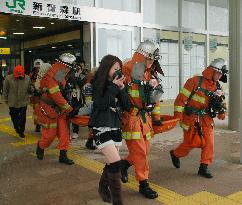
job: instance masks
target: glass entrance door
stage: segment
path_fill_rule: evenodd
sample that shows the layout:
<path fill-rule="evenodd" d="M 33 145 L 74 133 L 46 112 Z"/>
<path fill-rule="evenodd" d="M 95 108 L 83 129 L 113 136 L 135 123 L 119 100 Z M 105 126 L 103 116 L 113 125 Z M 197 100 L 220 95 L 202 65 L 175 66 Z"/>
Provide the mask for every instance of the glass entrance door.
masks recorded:
<path fill-rule="evenodd" d="M 103 57 L 104 56 L 108 54 L 114 55 L 118 57 L 123 61 L 124 61 L 131 58 L 132 56 L 132 52 L 134 49 L 134 29 L 133 27 L 109 25 L 103 24 L 96 24 L 96 47 L 97 45 L 96 52 L 96 66 L 98 66 L 100 61 Z"/>

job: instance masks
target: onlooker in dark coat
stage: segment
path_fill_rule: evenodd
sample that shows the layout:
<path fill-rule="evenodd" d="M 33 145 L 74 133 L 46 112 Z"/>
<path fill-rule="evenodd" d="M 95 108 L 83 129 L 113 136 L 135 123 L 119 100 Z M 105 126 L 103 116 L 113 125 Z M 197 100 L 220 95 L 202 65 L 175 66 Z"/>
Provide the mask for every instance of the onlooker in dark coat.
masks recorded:
<path fill-rule="evenodd" d="M 15 129 L 21 138 L 23 138 L 26 136 L 24 135 L 26 120 L 26 114 L 27 106 L 29 102 L 29 95 L 31 92 L 31 82 L 29 76 L 25 75 L 24 73 L 24 69 L 21 65 L 17 65 L 14 69 L 14 72 L 6 77 L 3 87 L 3 98 L 6 103 L 9 107 L 11 119 L 13 123 Z"/>
<path fill-rule="evenodd" d="M 2 72 L 2 68 L 0 68 L 0 93 L 2 96 L 3 89 L 3 85 L 4 77 Z"/>

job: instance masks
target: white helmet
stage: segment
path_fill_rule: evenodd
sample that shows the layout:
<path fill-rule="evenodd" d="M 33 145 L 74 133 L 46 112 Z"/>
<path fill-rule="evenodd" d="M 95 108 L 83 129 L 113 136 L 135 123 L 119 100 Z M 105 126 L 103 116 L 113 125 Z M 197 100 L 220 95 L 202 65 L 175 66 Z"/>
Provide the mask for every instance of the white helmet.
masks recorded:
<path fill-rule="evenodd" d="M 51 64 L 47 63 L 43 63 L 40 67 L 38 74 L 38 78 L 40 78 L 41 79 L 48 71 L 51 67 Z"/>
<path fill-rule="evenodd" d="M 39 67 L 44 63 L 43 60 L 39 59 L 36 59 L 33 64 L 34 64 L 34 67 Z"/>
<path fill-rule="evenodd" d="M 48 63 L 42 63 L 44 64 L 40 64 L 42 65 L 40 66 L 36 81 L 34 85 L 37 90 L 41 89 L 40 88 L 40 82 L 44 76 L 48 71 L 51 67 L 52 66 Z"/>
<path fill-rule="evenodd" d="M 76 57 L 72 54 L 68 53 L 64 53 L 60 55 L 59 59 L 56 59 L 57 61 L 62 63 L 69 67 L 73 68 L 74 63 L 75 65 Z"/>
<path fill-rule="evenodd" d="M 143 55 L 148 58 L 152 59 L 153 60 L 159 60 L 160 56 L 159 49 L 159 45 L 156 43 L 150 40 L 145 40 L 145 41 L 140 43 L 136 51 L 137 52 Z"/>
<path fill-rule="evenodd" d="M 216 59 L 215 59 L 210 63 L 210 67 L 214 68 L 215 70 L 221 72 L 221 74 L 226 65 L 226 61 L 222 58 L 218 58 Z"/>

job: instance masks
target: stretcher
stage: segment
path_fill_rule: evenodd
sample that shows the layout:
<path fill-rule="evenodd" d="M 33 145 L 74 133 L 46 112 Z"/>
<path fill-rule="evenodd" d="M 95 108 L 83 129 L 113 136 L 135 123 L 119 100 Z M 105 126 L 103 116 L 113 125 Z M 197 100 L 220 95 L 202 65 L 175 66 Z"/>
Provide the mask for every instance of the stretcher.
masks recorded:
<path fill-rule="evenodd" d="M 178 119 L 173 116 L 165 115 L 161 115 L 162 121 L 162 125 L 158 126 L 153 125 L 154 134 L 158 134 L 161 133 L 166 132 L 172 129 L 176 126 L 179 119 Z M 89 116 L 84 116 L 78 115 L 70 119 L 71 122 L 80 126 L 88 126 L 89 120 Z"/>
<path fill-rule="evenodd" d="M 154 135 L 161 133 L 166 132 L 172 129 L 176 126 L 178 121 L 179 121 L 179 119 L 174 117 L 175 116 L 165 115 L 161 115 L 162 121 L 162 125 L 159 126 L 153 125 Z"/>

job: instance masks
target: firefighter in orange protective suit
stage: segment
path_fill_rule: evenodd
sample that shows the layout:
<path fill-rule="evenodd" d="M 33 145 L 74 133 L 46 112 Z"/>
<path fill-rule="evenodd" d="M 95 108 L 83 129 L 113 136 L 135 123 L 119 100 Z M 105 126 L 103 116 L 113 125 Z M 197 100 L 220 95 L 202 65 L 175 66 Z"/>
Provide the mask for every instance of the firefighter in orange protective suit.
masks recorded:
<path fill-rule="evenodd" d="M 68 118 L 75 115 L 73 108 L 68 104 L 66 97 L 64 93 L 66 81 L 66 76 L 74 66 L 76 58 L 74 55 L 67 53 L 63 53 L 56 61 L 48 71 L 46 75 L 42 79 L 40 83 L 40 87 L 41 95 L 40 102 L 35 110 L 37 117 L 38 122 L 42 127 L 42 135 L 41 139 L 38 143 L 36 153 L 38 159 L 41 160 L 44 158 L 44 149 L 50 146 L 50 145 L 56 136 L 59 138 L 59 143 L 58 147 L 60 151 L 59 162 L 64 164 L 71 165 L 75 163 L 67 157 L 67 152 L 70 141 L 70 134 L 68 124 Z"/>
<path fill-rule="evenodd" d="M 180 158 L 188 155 L 192 148 L 201 148 L 201 155 L 200 166 L 197 174 L 208 179 L 213 177 L 208 168 L 208 166 L 212 163 L 214 156 L 214 125 L 213 118 L 217 117 L 222 120 L 225 118 L 226 107 L 224 101 L 225 98 L 220 85 L 219 80 L 225 83 L 227 82 L 227 72 L 224 59 L 218 58 L 211 62 L 211 64 L 203 71 L 202 76 L 196 76 L 187 80 L 187 81 L 177 97 L 174 104 L 174 115 L 180 119 L 180 124 L 184 131 L 184 141 L 175 149 L 170 151 L 172 162 L 176 168 L 180 168 Z"/>
<path fill-rule="evenodd" d="M 126 78 L 127 88 L 130 100 L 132 104 L 132 108 L 130 112 L 125 112 L 122 117 L 122 135 L 126 142 L 129 152 L 127 158 L 121 161 L 121 179 L 124 184 L 128 181 L 128 175 L 127 170 L 133 164 L 135 168 L 136 178 L 139 182 L 139 192 L 147 198 L 154 199 L 159 195 L 149 187 L 148 178 L 149 173 L 148 156 L 150 149 L 150 141 L 153 136 L 153 131 L 152 124 L 161 125 L 159 99 L 156 99 L 156 103 L 150 104 L 147 98 L 147 86 L 153 88 L 158 88 L 158 72 L 163 73 L 158 63 L 159 57 L 159 45 L 149 40 L 146 40 L 139 45 L 131 60 L 124 64 L 122 71 Z"/>

